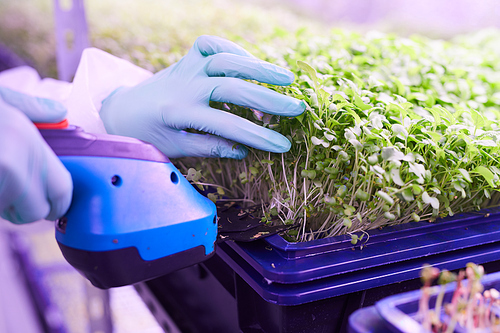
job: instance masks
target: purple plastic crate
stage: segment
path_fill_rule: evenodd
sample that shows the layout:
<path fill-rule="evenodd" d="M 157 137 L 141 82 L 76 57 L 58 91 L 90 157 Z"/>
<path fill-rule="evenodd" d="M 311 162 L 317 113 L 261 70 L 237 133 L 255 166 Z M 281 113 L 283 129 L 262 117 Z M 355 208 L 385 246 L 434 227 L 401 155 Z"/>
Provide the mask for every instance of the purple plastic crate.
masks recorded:
<path fill-rule="evenodd" d="M 440 268 L 450 270 L 462 268 L 470 261 L 480 264 L 497 261 L 500 256 L 500 208 L 473 213 L 461 214 L 432 223 L 426 222 L 412 223 L 370 231 L 370 240 L 362 247 L 351 245 L 349 236 L 341 236 L 301 243 L 288 243 L 280 236 L 272 236 L 263 241 L 248 243 L 227 242 L 218 247 L 217 254 L 222 259 L 266 301 L 287 306 L 301 304 L 418 278 L 421 265 L 428 263 Z"/>
<path fill-rule="evenodd" d="M 383 319 L 379 314 L 374 306 L 369 306 L 371 307 L 362 308 L 355 311 L 349 318 L 349 324 L 348 333 L 386 333 L 391 330 L 387 325 Z"/>
<path fill-rule="evenodd" d="M 421 295 L 420 289 L 405 293 L 394 295 L 377 302 L 376 307 L 377 312 L 387 326 L 394 332 L 403 332 L 407 333 L 418 332 L 425 332 L 421 324 L 415 318 L 418 311 L 419 302 Z M 500 272 L 486 275 L 481 281 L 485 289 L 495 288 L 500 290 Z M 443 304 L 449 303 L 456 287 L 456 283 L 450 283 L 446 288 Z M 436 287 L 436 292 L 430 299 L 430 309 L 433 309 L 436 301 L 438 287 Z M 466 332 L 466 328 L 456 325 L 454 332 L 459 333 Z M 495 312 L 498 312 L 498 309 L 491 309 Z M 447 317 L 443 314 L 442 318 Z"/>
<path fill-rule="evenodd" d="M 208 289 L 212 290 L 221 289 L 216 295 L 229 294 L 234 301 L 231 306 L 237 310 L 231 322 L 237 322 L 241 332 L 264 332 L 268 333 L 303 332 L 347 332 L 349 315 L 360 308 L 369 306 L 388 296 L 417 289 L 421 286 L 419 274 L 423 264 L 430 264 L 441 269 L 455 270 L 462 269 L 469 262 L 483 264 L 488 273 L 500 271 L 500 208 L 478 212 L 458 215 L 431 223 L 426 222 L 412 223 L 370 231 L 370 241 L 362 248 L 351 245 L 349 236 L 342 236 L 301 243 L 288 243 L 279 235 L 249 243 L 226 242 L 218 245 L 215 256 L 201 265 L 206 267 L 212 283 Z M 199 284 L 200 290 L 206 290 L 203 280 L 186 272 L 190 279 L 167 276 L 150 282 L 151 287 L 157 291 L 157 298 L 174 300 L 170 308 L 180 309 L 190 317 L 200 312 L 199 307 L 181 306 L 177 300 L 182 293 L 176 292 L 176 285 L 186 280 L 185 290 Z M 229 313 L 225 308 L 218 307 L 218 303 L 228 304 L 226 300 L 218 302 L 213 295 L 208 297 L 200 291 L 195 297 L 217 313 Z"/>

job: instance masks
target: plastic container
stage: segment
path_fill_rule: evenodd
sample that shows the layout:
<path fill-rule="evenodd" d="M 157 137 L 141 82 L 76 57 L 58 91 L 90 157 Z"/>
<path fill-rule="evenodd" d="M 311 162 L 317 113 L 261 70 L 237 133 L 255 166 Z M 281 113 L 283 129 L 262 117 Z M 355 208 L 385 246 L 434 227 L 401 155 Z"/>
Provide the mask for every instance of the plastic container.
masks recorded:
<path fill-rule="evenodd" d="M 362 308 L 355 311 L 349 318 L 349 326 L 348 333 L 385 333 L 391 330 L 387 325 L 374 306 L 369 306 L 371 307 Z"/>
<path fill-rule="evenodd" d="M 421 294 L 421 290 L 416 290 L 409 292 L 391 296 L 380 301 L 376 305 L 377 312 L 392 332 L 423 332 L 425 331 L 421 324 L 415 320 L 416 315 L 418 311 Z M 500 272 L 485 276 L 481 281 L 485 290 L 493 288 L 500 289 Z M 456 283 L 450 283 L 446 288 L 443 304 L 449 303 L 456 287 Z M 435 305 L 437 295 L 432 295 L 429 301 L 429 308 L 433 309 Z M 460 333 L 468 331 L 463 327 L 456 325 L 454 332 Z M 495 307 L 491 310 L 498 313 L 498 307 Z"/>
<path fill-rule="evenodd" d="M 463 268 L 469 261 L 484 265 L 488 273 L 500 271 L 500 209 L 473 213 L 462 214 L 433 223 L 425 222 L 413 223 L 371 231 L 369 241 L 361 248 L 360 244 L 353 246 L 348 236 L 341 236 L 301 243 L 289 243 L 279 236 L 272 236 L 266 239 L 250 243 L 225 242 L 218 247 L 215 257 L 203 264 L 228 293 L 235 298 L 239 327 L 242 332 L 330 332 L 347 331 L 349 314 L 362 307 L 368 306 L 385 297 L 420 287 L 419 273 L 423 264 L 430 264 L 441 269 L 455 270 Z M 199 299 L 205 298 L 200 294 Z"/>
<path fill-rule="evenodd" d="M 421 294 L 420 290 L 416 290 L 411 292 L 396 295 L 389 297 L 377 302 L 376 307 L 377 312 L 383 320 L 393 332 L 408 332 L 423 331 L 422 325 L 414 319 L 418 311 L 418 305 Z M 481 280 L 485 290 L 493 288 L 500 289 L 500 272 L 488 275 Z M 454 291 L 456 287 L 456 283 L 450 283 L 446 288 L 443 303 L 445 304 L 450 302 Z M 434 308 L 436 300 L 436 294 L 430 297 L 430 309 Z M 464 328 L 457 324 L 454 331 L 459 333 L 468 331 Z M 498 306 L 493 306 L 492 312 L 498 314 L 499 311 Z M 441 319 L 448 319 L 444 313 Z"/>

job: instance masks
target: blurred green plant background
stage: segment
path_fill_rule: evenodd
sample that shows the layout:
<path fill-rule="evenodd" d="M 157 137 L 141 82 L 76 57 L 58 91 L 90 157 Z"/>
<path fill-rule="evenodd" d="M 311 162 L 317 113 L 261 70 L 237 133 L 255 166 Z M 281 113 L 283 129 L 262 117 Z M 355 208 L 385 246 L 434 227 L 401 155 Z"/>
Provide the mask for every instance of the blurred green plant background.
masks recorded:
<path fill-rule="evenodd" d="M 256 44 L 274 32 L 277 28 L 292 32 L 306 25 L 314 34 L 326 34 L 332 26 L 364 31 L 373 29 L 405 36 L 416 33 L 435 38 L 447 38 L 500 24 L 500 13 L 496 0 L 484 0 L 477 2 L 466 0 L 425 0 L 412 2 L 403 0 L 254 0 L 186 0 L 182 1 L 166 0 L 85 0 L 85 5 L 92 46 L 98 47 L 153 71 L 160 69 L 179 59 L 189 48 L 197 36 L 204 34 L 213 34 L 239 42 L 243 39 L 250 44 Z M 57 77 L 55 46 L 53 0 L 0 0 L 0 42 L 28 61 L 44 76 Z M 71 0 L 57 0 L 63 3 L 71 3 Z"/>
<path fill-rule="evenodd" d="M 85 6 L 91 41 L 91 45 L 132 62 L 151 71 L 156 71 L 168 66 L 181 58 L 192 45 L 197 36 L 205 34 L 216 35 L 238 42 L 257 43 L 274 32 L 277 28 L 292 31 L 302 26 L 306 26 L 313 31 L 324 31 L 326 26 L 281 5 L 277 4 L 263 6 L 259 3 L 229 0 L 186 0 L 182 1 L 166 0 L 146 0 L 142 1 L 128 0 L 85 0 Z M 57 77 L 56 61 L 53 4 L 53 0 L 22 0 L 18 1 L 0 0 L 0 42 L 25 59 L 44 76 Z"/>
<path fill-rule="evenodd" d="M 433 4 L 414 12 L 419 25 L 404 26 L 403 18 L 415 8 L 403 0 L 373 0 L 379 7 L 362 0 L 347 6 L 348 0 L 335 0 L 331 2 L 345 8 L 327 6 L 327 0 L 312 0 L 300 7 L 301 0 L 286 1 L 238 0 L 143 0 L 85 0 L 91 45 L 154 72 L 169 66 L 185 55 L 197 37 L 204 34 L 221 36 L 239 44 L 258 57 L 293 70 L 297 79 L 290 88 L 269 87 L 303 100 L 310 106 L 304 116 L 291 120 L 282 117 L 274 123 L 261 119 L 248 110 L 231 110 L 287 135 L 294 144 L 289 154 L 275 155 L 255 151 L 244 161 L 205 160 L 186 162 L 181 169 L 194 182 L 202 181 L 224 187 L 229 196 L 257 204 L 262 200 L 271 204 L 269 211 L 264 211 L 263 221 L 278 217 L 282 223 L 300 222 L 302 227 L 296 239 L 305 240 L 345 233 L 352 234 L 354 244 L 359 238 L 353 233 L 411 220 L 430 219 L 466 210 L 477 209 L 495 194 L 500 186 L 498 107 L 500 99 L 500 31 L 491 29 L 468 35 L 453 36 L 453 30 L 440 29 L 450 18 L 439 12 L 455 3 L 463 11 L 454 12 L 458 20 L 468 18 L 475 22 L 486 15 L 488 7 L 475 6 L 482 9 L 467 17 L 467 1 L 436 0 Z M 32 64 L 42 76 L 57 77 L 53 6 L 52 0 L 0 0 L 0 42 Z M 352 33 L 347 30 L 369 30 L 373 28 L 398 34 L 370 33 Z M 463 21 L 471 32 L 489 25 L 487 19 L 483 25 Z M 404 37 L 415 31 L 432 37 Z M 336 10 L 355 15 L 350 19 L 342 18 Z M 386 13 L 401 13 L 391 19 Z M 498 205 L 498 194 L 493 204 Z"/>

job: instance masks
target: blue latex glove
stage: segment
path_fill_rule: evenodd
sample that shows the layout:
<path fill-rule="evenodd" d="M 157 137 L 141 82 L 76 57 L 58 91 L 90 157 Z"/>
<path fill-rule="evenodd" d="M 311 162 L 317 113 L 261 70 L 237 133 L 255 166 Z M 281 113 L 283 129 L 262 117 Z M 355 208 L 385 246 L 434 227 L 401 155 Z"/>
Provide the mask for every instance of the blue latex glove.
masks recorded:
<path fill-rule="evenodd" d="M 275 115 L 290 116 L 300 115 L 305 109 L 305 104 L 301 101 L 241 79 L 248 79 L 275 85 L 290 85 L 294 79 L 294 74 L 285 69 L 257 59 L 239 46 L 222 38 L 210 36 L 200 36 L 186 56 L 177 63 L 159 72 L 151 78 L 134 87 L 121 87 L 107 97 L 103 102 L 100 114 L 108 133 L 133 137 L 152 143 L 166 155 L 173 158 L 186 156 L 244 158 L 249 151 L 242 145 L 235 145 L 236 142 L 259 149 L 279 153 L 288 151 L 291 143 L 281 134 L 253 123 L 236 115 L 209 107 L 209 101 L 225 102 L 247 107 Z M 195 134 L 182 131 L 189 128 L 199 130 L 210 134 Z"/>
<path fill-rule="evenodd" d="M 43 122 L 59 122 L 65 118 L 66 110 L 62 105 L 54 101 L 25 95 L 0 86 L 0 216 L 5 219 L 18 224 L 36 221 L 42 219 L 54 220 L 62 216 L 67 210 L 71 202 L 73 186 L 71 176 L 57 157 L 43 139 L 32 121 Z"/>

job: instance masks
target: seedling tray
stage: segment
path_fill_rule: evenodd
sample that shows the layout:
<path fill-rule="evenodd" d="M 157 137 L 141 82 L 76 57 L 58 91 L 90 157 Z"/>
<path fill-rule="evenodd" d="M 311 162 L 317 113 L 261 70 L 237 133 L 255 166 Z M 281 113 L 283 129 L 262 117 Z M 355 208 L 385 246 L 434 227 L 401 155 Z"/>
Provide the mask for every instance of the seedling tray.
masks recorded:
<path fill-rule="evenodd" d="M 443 219 L 433 223 L 425 222 L 412 223 L 370 231 L 369 243 L 353 246 L 348 236 L 341 236 L 301 243 L 289 243 L 278 235 L 272 236 L 263 241 L 248 243 L 229 242 L 220 246 L 217 254 L 267 301 L 283 305 L 296 305 L 417 278 L 422 265 L 426 263 L 450 270 L 462 268 L 470 261 L 480 264 L 497 260 L 500 256 L 500 208 L 464 214 L 449 218 Z"/>
<path fill-rule="evenodd" d="M 352 245 L 349 236 L 341 236 L 301 243 L 290 243 L 277 235 L 250 243 L 226 242 L 218 245 L 215 256 L 201 265 L 210 277 L 207 281 L 186 271 L 178 274 L 189 274 L 190 283 L 184 290 L 192 288 L 198 281 L 201 285 L 209 280 L 218 282 L 221 295 L 231 298 L 234 317 L 232 322 L 238 324 L 241 332 L 328 332 L 347 331 L 349 314 L 360 308 L 371 305 L 387 296 L 420 288 L 419 273 L 423 264 L 430 264 L 441 269 L 456 270 L 463 268 L 469 262 L 483 264 L 488 274 L 500 270 L 500 208 L 458 215 L 431 223 L 427 222 L 412 223 L 371 231 L 368 243 Z M 176 294 L 175 286 L 184 278 L 166 276 L 150 283 L 150 288 L 156 291 L 159 298 L 179 299 L 183 294 Z M 200 292 L 196 297 L 213 310 L 218 301 L 212 296 L 210 300 Z M 200 308 L 186 306 L 185 313 L 199 314 Z M 179 303 L 170 303 L 170 308 L 179 310 Z M 211 284 L 208 288 L 215 290 L 217 286 Z M 227 309 L 220 309 L 221 313 L 228 314 Z"/>
<path fill-rule="evenodd" d="M 377 302 L 376 307 L 377 312 L 387 325 L 393 332 L 405 332 L 409 333 L 416 332 L 426 332 L 421 324 L 415 320 L 419 305 L 421 294 L 421 290 L 416 290 L 409 292 L 391 296 Z M 481 281 L 486 291 L 491 288 L 500 289 L 500 272 L 485 276 Z M 450 302 L 454 291 L 456 287 L 456 283 L 451 283 L 446 286 L 446 291 L 444 297 L 444 303 Z M 436 294 L 430 298 L 429 308 L 433 310 L 436 300 Z M 459 333 L 466 332 L 465 328 L 458 325 L 453 332 Z M 492 311 L 498 311 L 498 308 L 493 308 Z"/>
<path fill-rule="evenodd" d="M 390 329 L 387 325 L 374 306 L 369 306 L 371 307 L 362 308 L 355 311 L 349 318 L 349 324 L 348 333 L 385 333 L 390 332 Z"/>

